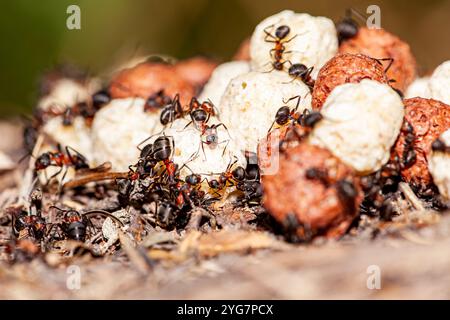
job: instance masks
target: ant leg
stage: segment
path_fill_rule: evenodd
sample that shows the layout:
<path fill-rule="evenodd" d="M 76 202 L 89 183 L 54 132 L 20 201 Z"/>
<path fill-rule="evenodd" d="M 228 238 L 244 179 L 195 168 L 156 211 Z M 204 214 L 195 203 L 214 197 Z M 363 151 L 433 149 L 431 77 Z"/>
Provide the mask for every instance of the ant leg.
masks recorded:
<path fill-rule="evenodd" d="M 284 43 L 288 43 L 294 39 L 299 35 L 297 34 L 295 35 L 289 39 L 285 41 L 282 42 Z"/>
<path fill-rule="evenodd" d="M 306 70 L 305 76 L 306 78 L 310 77 L 311 74 L 314 68 L 312 65 L 311 67 Z"/>
<path fill-rule="evenodd" d="M 225 140 L 217 144 L 221 144 L 226 142 L 226 144 L 224 148 L 222 154 L 222 158 L 225 154 L 225 152 L 227 148 L 230 141 L 229 139 L 227 140 Z"/>
<path fill-rule="evenodd" d="M 227 127 L 224 123 L 221 123 L 219 124 L 215 127 L 216 129 L 220 127 L 220 126 L 224 127 L 224 128 L 226 131 L 230 139 L 232 139 L 231 134 L 230 136 L 229 131 Z"/>
<path fill-rule="evenodd" d="M 55 173 L 47 180 L 46 185 L 47 187 L 48 185 L 52 179 L 59 175 L 62 171 L 63 170 L 63 166 L 61 166 L 59 171 L 58 171 Z M 45 173 L 46 176 L 46 171 L 44 171 Z"/>
<path fill-rule="evenodd" d="M 267 130 L 267 134 L 271 131 L 275 123 L 275 121 L 273 121 L 268 131 Z"/>
<path fill-rule="evenodd" d="M 79 152 L 75 149 L 69 146 L 67 146 L 66 145 L 65 150 L 68 156 L 72 163 L 73 163 L 75 159 L 74 158 L 70 150 L 72 150 L 76 155 L 79 158 L 85 163 L 87 164 L 88 161 L 87 161 L 86 157 Z"/>
<path fill-rule="evenodd" d="M 297 96 L 294 96 L 286 100 L 284 99 L 282 99 L 283 104 L 287 104 L 289 102 L 295 99 L 299 99 L 301 98 L 300 95 L 295 95 Z"/>
<path fill-rule="evenodd" d="M 205 153 L 203 144 L 205 144 L 205 142 L 201 141 L 201 148 L 204 156 L 204 160 L 207 161 L 206 153 Z"/>
<path fill-rule="evenodd" d="M 262 31 L 266 34 L 265 35 L 264 41 L 269 42 L 273 42 L 273 43 L 277 42 L 277 38 L 271 34 L 268 30 L 268 29 L 272 29 L 274 26 L 274 24 L 268 26 Z M 274 40 L 270 40 L 268 39 L 269 37 Z"/>
<path fill-rule="evenodd" d="M 183 131 L 193 123 L 192 119 L 191 121 L 186 124 L 184 128 L 180 131 L 177 132 L 182 132 Z"/>
<path fill-rule="evenodd" d="M 61 179 L 59 183 L 58 190 L 58 194 L 61 194 L 63 190 L 64 180 L 68 172 L 68 168 L 66 165 L 64 172 L 64 174 L 63 174 Z"/>

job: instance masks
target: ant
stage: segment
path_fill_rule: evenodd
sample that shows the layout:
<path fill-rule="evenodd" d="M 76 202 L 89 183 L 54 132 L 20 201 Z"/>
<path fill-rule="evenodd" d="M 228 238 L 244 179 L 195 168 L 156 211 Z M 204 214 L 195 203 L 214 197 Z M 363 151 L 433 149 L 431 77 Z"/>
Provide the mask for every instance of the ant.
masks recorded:
<path fill-rule="evenodd" d="M 359 26 L 357 22 L 351 17 L 352 9 L 348 9 L 347 8 L 345 17 L 341 21 L 336 24 L 336 29 L 337 31 L 339 44 L 340 44 L 344 41 L 352 38 L 356 36 L 359 30 Z"/>
<path fill-rule="evenodd" d="M 414 129 L 410 122 L 406 120 L 405 121 L 401 129 L 404 134 L 405 132 L 404 148 L 401 159 L 401 168 L 403 169 L 407 168 L 411 166 L 415 163 L 417 157 L 414 148 L 414 143 L 416 138 L 415 135 Z"/>
<path fill-rule="evenodd" d="M 274 121 L 268 131 L 269 133 L 275 124 L 281 127 L 286 125 L 290 122 L 290 126 L 297 124 L 303 127 L 308 128 L 313 128 L 317 122 L 318 122 L 324 117 L 318 112 L 311 112 L 305 108 L 301 115 L 297 111 L 301 100 L 301 96 L 295 96 L 287 100 L 283 100 L 283 103 L 286 104 L 291 100 L 298 99 L 295 107 L 291 110 L 289 106 L 286 105 L 279 108 L 276 113 Z"/>
<path fill-rule="evenodd" d="M 144 111 L 151 111 L 160 109 L 164 107 L 172 104 L 173 102 L 172 98 L 164 94 L 164 89 L 161 90 L 149 96 L 146 101 L 144 107 Z M 177 96 L 174 98 L 179 99 Z"/>
<path fill-rule="evenodd" d="M 310 242 L 314 234 L 313 233 L 309 224 L 304 224 L 299 221 L 295 212 L 288 212 L 282 222 L 282 226 L 285 232 L 284 233 L 288 241 L 293 243 L 297 243 Z"/>
<path fill-rule="evenodd" d="M 173 100 L 164 107 L 161 112 L 160 116 L 160 120 L 161 124 L 165 126 L 166 125 L 183 116 L 184 112 L 179 99 L 179 94 L 176 94 Z"/>
<path fill-rule="evenodd" d="M 311 76 L 312 70 L 313 72 L 314 67 L 309 67 L 309 68 L 305 65 L 301 63 L 297 63 L 291 65 L 288 70 L 288 74 L 293 77 L 294 77 L 292 81 L 293 81 L 298 78 L 304 82 L 308 87 L 312 92 L 315 82 Z"/>
<path fill-rule="evenodd" d="M 184 129 L 193 124 L 196 129 L 200 131 L 201 143 L 199 149 L 202 149 L 205 160 L 206 160 L 206 156 L 204 150 L 204 146 L 205 144 L 212 149 L 216 148 L 219 144 L 226 143 L 223 153 L 224 154 L 230 139 L 219 142 L 219 139 L 217 131 L 218 128 L 223 127 L 227 132 L 229 137 L 231 138 L 229 134 L 228 129 L 223 123 L 208 125 L 207 123 L 209 120 L 211 115 L 217 115 L 214 105 L 210 101 L 206 101 L 200 104 L 196 98 L 192 98 L 190 105 L 190 110 L 189 114 L 191 118 L 191 122 L 187 123 Z"/>
<path fill-rule="evenodd" d="M 157 206 L 156 213 L 156 223 L 160 226 L 166 229 L 168 229 L 174 226 L 178 217 L 180 212 L 181 212 L 179 208 L 174 204 L 170 202 L 163 202 Z"/>
<path fill-rule="evenodd" d="M 235 188 L 243 193 L 242 199 L 241 197 L 240 202 L 242 204 L 246 203 L 249 204 L 259 204 L 262 196 L 263 194 L 263 190 L 262 186 L 260 182 L 256 180 L 244 180 L 242 181 L 238 181 Z"/>
<path fill-rule="evenodd" d="M 200 103 L 195 97 L 191 99 L 189 106 L 189 114 L 191 121 L 184 127 L 187 128 L 192 122 L 197 130 L 204 132 L 206 124 L 209 120 L 211 115 L 214 116 L 218 115 L 217 109 L 210 100 L 205 101 Z"/>
<path fill-rule="evenodd" d="M 363 15 L 354 9 L 351 8 L 346 10 L 345 18 L 336 24 L 336 28 L 338 36 L 338 40 L 339 44 L 356 36 L 360 28 L 358 23 L 352 18 L 352 14 L 356 14 L 360 19 L 364 21 L 366 20 Z"/>
<path fill-rule="evenodd" d="M 287 100 L 283 100 L 283 103 L 286 104 L 290 101 L 295 100 L 293 99 L 298 99 L 295 107 L 291 110 L 289 106 L 285 105 L 279 108 L 276 113 L 275 118 L 275 119 L 272 124 L 268 131 L 269 132 L 271 131 L 275 123 L 279 126 L 281 127 L 285 125 L 291 120 L 293 124 L 294 123 L 298 120 L 298 115 L 297 111 L 301 100 L 301 98 L 298 94 L 297 96 L 292 97 Z"/>
<path fill-rule="evenodd" d="M 347 180 L 343 179 L 338 181 L 337 182 L 335 186 L 337 191 L 338 198 L 345 209 L 345 210 L 353 215 L 355 213 L 356 209 L 355 204 L 355 200 L 357 195 L 357 191 L 354 184 Z"/>
<path fill-rule="evenodd" d="M 211 116 L 216 116 L 218 115 L 218 111 L 216 107 L 214 105 L 209 99 L 200 103 L 197 98 L 193 97 L 190 102 L 189 107 L 189 113 L 190 113 L 196 110 L 202 110 L 208 114 L 208 116 L 213 115 Z"/>
<path fill-rule="evenodd" d="M 96 215 L 100 215 L 109 218 L 117 223 L 123 228 L 124 225 L 119 219 L 108 212 L 103 210 L 93 210 L 83 213 L 81 213 L 73 209 L 69 209 L 65 210 L 55 206 L 51 206 L 50 208 L 54 208 L 63 213 L 64 215 L 62 223 L 52 225 L 49 231 L 49 234 L 55 226 L 61 229 L 67 238 L 78 241 L 84 242 L 86 238 L 88 226 L 92 226 L 92 223 L 89 218 Z"/>
<path fill-rule="evenodd" d="M 67 172 L 67 167 L 74 167 L 75 170 L 85 169 L 89 169 L 88 161 L 83 155 L 74 149 L 68 146 L 65 147 L 65 154 L 62 150 L 60 144 L 58 144 L 56 152 L 49 151 L 42 154 L 36 159 L 35 164 L 35 170 L 38 171 L 43 170 L 51 166 L 60 167 L 60 170 L 55 173 L 48 181 L 60 174 L 65 167 L 66 169 L 62 178 L 61 181 L 63 181 Z"/>
<path fill-rule="evenodd" d="M 224 189 L 228 185 L 232 186 L 236 185 L 240 182 L 244 181 L 246 177 L 246 173 L 245 169 L 241 166 L 237 166 L 235 169 L 231 170 L 232 167 L 238 162 L 237 158 L 234 162 L 230 162 L 224 172 L 220 173 L 217 179 L 206 180 L 210 188 L 216 190 L 215 193 L 219 190 Z"/>
<path fill-rule="evenodd" d="M 286 40 L 286 38 L 290 32 L 289 26 L 285 25 L 278 26 L 275 30 L 275 35 L 269 32 L 269 29 L 273 29 L 274 25 L 270 25 L 264 29 L 265 36 L 263 41 L 270 43 L 275 43 L 274 48 L 270 50 L 270 54 L 274 60 L 272 64 L 273 69 L 278 70 L 282 70 L 283 66 L 286 61 L 282 62 L 283 58 L 283 54 L 291 52 L 286 50 L 284 43 L 285 44 L 293 40 L 297 35 L 295 35 L 289 39 Z"/>
<path fill-rule="evenodd" d="M 446 153 L 450 153 L 450 146 L 447 146 L 444 141 L 443 141 L 440 139 L 436 139 L 432 144 L 432 149 L 433 151 L 437 151 Z"/>
<path fill-rule="evenodd" d="M 21 212 L 12 213 L 12 225 L 13 233 L 16 238 L 20 238 L 29 237 L 33 239 L 40 240 L 44 237 L 45 234 L 46 224 L 45 220 L 40 215 L 31 214 L 26 211 L 22 209 L 17 209 Z"/>

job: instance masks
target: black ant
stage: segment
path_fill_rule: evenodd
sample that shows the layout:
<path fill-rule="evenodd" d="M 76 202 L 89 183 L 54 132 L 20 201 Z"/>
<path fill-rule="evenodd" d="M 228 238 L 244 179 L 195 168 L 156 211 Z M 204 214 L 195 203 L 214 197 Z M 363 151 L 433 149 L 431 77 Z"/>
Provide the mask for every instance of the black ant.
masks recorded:
<path fill-rule="evenodd" d="M 176 174 L 178 170 L 177 166 L 171 159 L 173 153 L 175 148 L 173 137 L 164 135 L 157 138 L 153 143 L 151 155 L 154 160 L 163 162 L 165 167 L 165 171 L 167 171 L 167 175 L 169 179 L 169 181 L 173 182 Z"/>
<path fill-rule="evenodd" d="M 447 146 L 444 141 L 443 141 L 440 139 L 436 139 L 432 144 L 432 149 L 433 151 L 437 151 L 446 153 L 450 153 L 450 146 Z"/>
<path fill-rule="evenodd" d="M 297 243 L 310 242 L 314 234 L 308 224 L 304 224 L 299 221 L 295 213 L 296 212 L 290 212 L 286 214 L 282 223 L 282 226 L 285 232 L 284 233 L 288 241 L 293 243 Z"/>
<path fill-rule="evenodd" d="M 245 169 L 246 171 L 246 179 L 249 180 L 255 180 L 255 181 L 260 179 L 260 169 L 258 163 L 258 158 L 256 153 L 255 152 L 245 151 L 244 155 L 246 159 L 247 165 Z"/>
<path fill-rule="evenodd" d="M 357 191 L 355 186 L 351 181 L 345 180 L 341 180 L 337 181 L 336 186 L 337 194 L 340 201 L 346 211 L 347 212 L 353 215 L 355 212 L 357 208 L 355 206 L 355 200 L 357 195 Z"/>
<path fill-rule="evenodd" d="M 233 186 L 237 185 L 240 182 L 244 181 L 246 177 L 246 173 L 245 169 L 241 166 L 237 166 L 235 169 L 231 170 L 231 169 L 237 162 L 237 158 L 234 162 L 230 162 L 224 172 L 220 173 L 217 179 L 206 180 L 210 188 L 216 190 L 214 191 L 220 190 L 228 186 L 228 185 Z M 217 174 L 212 174 L 215 175 Z"/>
<path fill-rule="evenodd" d="M 274 60 L 272 64 L 273 69 L 278 70 L 282 70 L 283 66 L 286 61 L 282 61 L 283 59 L 283 54 L 291 52 L 289 51 L 285 51 L 286 49 L 284 45 L 294 39 L 298 35 L 295 35 L 286 41 L 286 38 L 290 32 L 289 26 L 285 25 L 278 26 L 275 30 L 275 35 L 269 32 L 269 29 L 273 29 L 274 25 L 270 25 L 264 29 L 265 37 L 263 41 L 275 44 L 274 48 L 269 51 Z"/>
<path fill-rule="evenodd" d="M 31 239 L 40 240 L 44 237 L 46 228 L 46 223 L 44 219 L 40 215 L 31 214 L 26 211 L 22 209 L 17 209 L 20 212 L 12 213 L 12 225 L 13 233 L 16 238 L 30 237 Z"/>
<path fill-rule="evenodd" d="M 262 186 L 260 182 L 256 180 L 247 180 L 247 179 L 242 181 L 238 181 L 236 185 L 236 189 L 242 192 L 243 194 L 242 198 L 238 200 L 242 204 L 246 203 L 247 204 L 254 204 L 258 205 L 259 204 L 263 194 L 263 190 Z"/>
<path fill-rule="evenodd" d="M 319 112 L 318 111 L 314 111 L 312 112 L 307 109 L 305 109 L 301 116 L 298 119 L 298 124 L 305 128 L 309 128 L 312 129 L 317 123 L 323 119 L 323 115 Z"/>
<path fill-rule="evenodd" d="M 191 101 L 189 105 L 189 114 L 191 121 L 184 127 L 187 128 L 192 122 L 198 131 L 199 129 L 202 133 L 206 130 L 206 125 L 210 118 L 210 116 L 216 116 L 218 113 L 215 107 L 212 102 L 208 100 L 201 103 L 194 97 Z"/>
<path fill-rule="evenodd" d="M 336 29 L 337 31 L 339 44 L 340 44 L 344 41 L 352 38 L 356 36 L 359 30 L 359 26 L 357 22 L 353 19 L 351 17 L 351 10 L 347 10 L 345 18 L 336 24 Z"/>
<path fill-rule="evenodd" d="M 62 150 L 59 143 L 57 147 L 58 151 L 54 152 L 49 151 L 42 154 L 36 159 L 35 164 L 35 170 L 38 171 L 43 170 L 51 166 L 56 167 L 60 167 L 60 170 L 53 174 L 48 181 L 57 176 L 66 168 L 61 181 L 63 181 L 69 167 L 72 167 L 76 170 L 89 169 L 89 165 L 87 159 L 80 153 L 74 149 L 68 146 L 65 147 L 65 154 Z"/>
<path fill-rule="evenodd" d="M 151 111 L 158 110 L 166 106 L 171 105 L 172 105 L 173 101 L 172 98 L 164 94 L 164 90 L 163 89 L 149 96 L 146 101 L 144 107 L 144 111 Z M 175 99 L 179 99 L 176 95 Z"/>
<path fill-rule="evenodd" d="M 308 168 L 305 172 L 305 177 L 310 180 L 317 180 L 321 182 L 325 187 L 328 187 L 329 185 L 329 179 L 328 172 L 325 170 L 318 168 L 314 167 L 312 168 Z"/>
<path fill-rule="evenodd" d="M 288 74 L 294 78 L 293 80 L 297 79 L 297 78 L 301 79 L 303 83 L 307 85 L 310 90 L 311 91 L 312 91 L 315 83 L 311 76 L 312 70 L 313 72 L 314 67 L 309 67 L 309 68 L 305 65 L 301 63 L 297 63 L 291 65 L 288 70 Z"/>
<path fill-rule="evenodd" d="M 108 90 L 106 89 L 101 89 L 93 94 L 91 98 L 94 108 L 98 110 L 99 109 L 103 106 L 109 103 L 111 99 L 111 96 Z"/>
<path fill-rule="evenodd" d="M 297 111 L 301 100 L 301 96 L 294 96 L 287 100 L 283 100 L 283 103 L 286 104 L 290 101 L 295 100 L 293 99 L 298 99 L 295 107 L 291 110 L 289 106 L 285 105 L 279 108 L 276 113 L 274 122 L 272 124 L 268 131 L 269 132 L 271 131 L 275 123 L 280 127 L 286 125 L 290 120 L 293 124 L 294 123 L 298 120 L 298 115 Z"/>
<path fill-rule="evenodd" d="M 179 215 L 180 211 L 180 209 L 174 204 L 170 202 L 163 202 L 157 206 L 156 213 L 156 223 L 160 226 L 166 229 L 168 229 L 174 226 Z"/>
<path fill-rule="evenodd" d="M 88 226 L 92 226 L 90 219 L 90 217 L 98 215 L 103 216 L 109 218 L 123 227 L 124 225 L 119 219 L 108 212 L 103 210 L 93 210 L 83 213 L 81 213 L 73 209 L 62 209 L 55 206 L 51 206 L 50 208 L 54 208 L 58 210 L 64 214 L 62 223 L 56 224 L 53 225 L 49 232 L 53 229 L 54 226 L 59 227 L 64 233 L 66 237 L 70 239 L 84 242 L 86 238 Z"/>
<path fill-rule="evenodd" d="M 200 103 L 197 98 L 193 97 L 190 102 L 189 107 L 189 113 L 200 109 L 204 111 L 209 115 L 216 116 L 218 116 L 218 111 L 214 104 L 209 100 L 209 99 Z"/>
<path fill-rule="evenodd" d="M 405 121 L 402 127 L 402 132 L 406 134 L 404 139 L 404 144 L 403 146 L 404 148 L 401 159 L 401 168 L 403 169 L 407 168 L 411 166 L 415 163 L 417 157 L 414 148 L 415 138 L 416 140 L 414 129 L 410 122 L 405 120 Z"/>
<path fill-rule="evenodd" d="M 214 105 L 209 101 L 204 102 L 200 104 L 194 97 L 191 101 L 190 109 L 190 113 L 191 121 L 183 128 L 187 128 L 190 124 L 194 124 L 195 128 L 200 131 L 201 142 L 200 146 L 203 152 L 206 161 L 206 156 L 204 150 L 204 146 L 205 144 L 212 149 L 216 148 L 219 144 L 226 143 L 227 146 L 230 139 L 219 142 L 219 139 L 217 131 L 218 128 L 223 127 L 227 132 L 229 137 L 228 128 L 222 123 L 210 125 L 206 124 L 209 120 L 211 115 L 215 115 L 216 113 Z M 222 153 L 224 154 L 226 150 L 226 145 Z"/>
<path fill-rule="evenodd" d="M 161 124 L 165 126 L 166 125 L 183 116 L 184 112 L 179 99 L 179 94 L 176 94 L 173 100 L 162 109 L 160 116 L 160 120 Z"/>
<path fill-rule="evenodd" d="M 353 13 L 357 15 L 360 19 L 365 20 L 365 19 L 362 14 L 361 14 L 357 11 L 354 9 L 347 9 L 346 12 L 345 17 L 340 21 L 336 24 L 336 29 L 337 31 L 339 44 L 349 39 L 354 38 L 357 34 L 359 30 L 359 25 L 352 17 Z"/>

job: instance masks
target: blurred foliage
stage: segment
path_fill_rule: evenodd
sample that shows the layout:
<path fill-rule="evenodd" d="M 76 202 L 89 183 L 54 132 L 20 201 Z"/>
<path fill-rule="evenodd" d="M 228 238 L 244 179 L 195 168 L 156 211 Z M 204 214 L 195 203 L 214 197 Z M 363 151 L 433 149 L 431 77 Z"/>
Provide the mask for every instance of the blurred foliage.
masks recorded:
<path fill-rule="evenodd" d="M 251 34 L 255 25 L 263 18 L 284 9 L 292 9 L 299 12 L 328 16 L 335 21 L 342 17 L 346 8 L 353 7 L 363 12 L 369 4 L 378 4 L 381 8 L 382 26 L 398 35 L 410 43 L 423 73 L 430 71 L 443 60 L 450 58 L 450 0 L 413 1 L 403 0 L 390 1 L 384 0 L 378 1 L 288 0 L 152 0 L 16 0 L 3 2 L 0 14 L 0 34 L 3 41 L 0 53 L 0 116 L 15 115 L 29 111 L 36 99 L 37 80 L 44 71 L 53 68 L 57 63 L 68 62 L 82 66 L 92 73 L 105 75 L 112 65 L 116 65 L 135 56 L 151 53 L 163 53 L 179 58 L 202 54 L 222 60 L 229 59 L 242 40 Z M 72 3 L 81 7 L 81 30 L 70 30 L 66 28 L 67 8 Z"/>

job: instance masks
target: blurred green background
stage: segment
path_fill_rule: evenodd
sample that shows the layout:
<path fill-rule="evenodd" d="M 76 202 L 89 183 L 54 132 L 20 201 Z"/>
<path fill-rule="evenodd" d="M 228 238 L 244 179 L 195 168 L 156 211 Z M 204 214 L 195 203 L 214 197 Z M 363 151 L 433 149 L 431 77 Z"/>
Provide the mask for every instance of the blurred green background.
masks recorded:
<path fill-rule="evenodd" d="M 242 40 L 251 34 L 256 24 L 262 19 L 283 9 L 290 9 L 300 12 L 326 16 L 336 21 L 344 15 L 345 9 L 352 7 L 363 13 L 369 4 L 380 5 L 382 26 L 409 42 L 417 58 L 422 75 L 429 72 L 442 61 L 450 58 L 450 0 L 406 0 L 382 1 L 283 0 L 133 0 L 15 0 L 2 2 L 0 14 L 0 33 L 2 41 L 0 52 L 0 117 L 11 116 L 30 111 L 36 99 L 37 80 L 40 74 L 58 63 L 70 62 L 88 69 L 90 73 L 103 74 L 110 67 L 140 54 L 153 53 L 163 53 L 179 58 L 200 54 L 211 56 L 223 61 L 230 58 Z M 81 7 L 81 30 L 70 30 L 66 28 L 67 8 L 72 3 Z"/>

